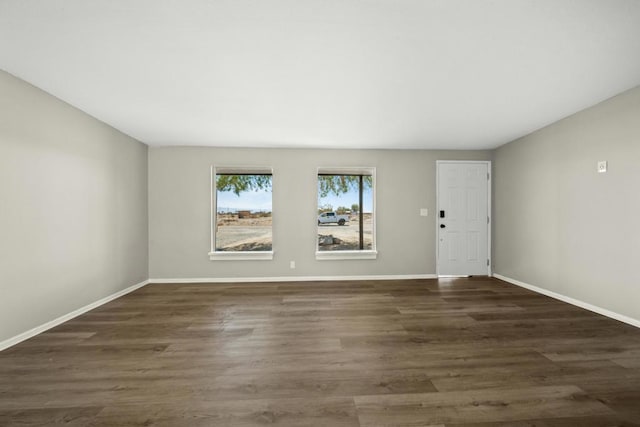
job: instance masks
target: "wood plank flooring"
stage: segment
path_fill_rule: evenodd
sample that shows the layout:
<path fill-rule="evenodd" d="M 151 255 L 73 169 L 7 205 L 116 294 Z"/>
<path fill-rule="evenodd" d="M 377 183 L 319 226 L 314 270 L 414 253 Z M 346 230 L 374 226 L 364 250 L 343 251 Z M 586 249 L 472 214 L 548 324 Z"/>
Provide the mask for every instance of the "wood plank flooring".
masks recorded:
<path fill-rule="evenodd" d="M 470 279 L 229 284 L 149 285 L 0 353 L 0 425 L 137 426 L 414 426 L 481 427 L 512 426 L 640 426 L 640 330 L 635 328 L 491 278 Z"/>

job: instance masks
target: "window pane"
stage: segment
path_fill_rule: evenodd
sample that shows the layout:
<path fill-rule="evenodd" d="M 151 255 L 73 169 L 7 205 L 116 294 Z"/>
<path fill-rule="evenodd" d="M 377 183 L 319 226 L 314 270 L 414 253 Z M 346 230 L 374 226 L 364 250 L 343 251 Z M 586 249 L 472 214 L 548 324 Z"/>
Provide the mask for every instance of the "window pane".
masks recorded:
<path fill-rule="evenodd" d="M 373 180 L 371 175 L 334 175 L 318 174 L 318 251 L 358 250 L 373 250 Z M 362 189 L 363 208 L 361 213 L 359 200 Z M 362 218 L 362 229 L 360 224 Z"/>
<path fill-rule="evenodd" d="M 267 174 L 216 174 L 216 218 L 215 251 L 272 251 L 272 176 Z"/>

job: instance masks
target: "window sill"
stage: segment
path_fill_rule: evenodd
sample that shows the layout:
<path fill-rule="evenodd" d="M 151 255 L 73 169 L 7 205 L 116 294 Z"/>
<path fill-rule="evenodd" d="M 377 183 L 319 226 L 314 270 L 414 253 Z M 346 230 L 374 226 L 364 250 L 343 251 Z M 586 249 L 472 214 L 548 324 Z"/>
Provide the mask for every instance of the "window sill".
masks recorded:
<path fill-rule="evenodd" d="M 316 260 L 364 260 L 377 259 L 377 250 L 354 250 L 352 251 L 316 251 Z"/>
<path fill-rule="evenodd" d="M 210 260 L 214 261 L 225 260 L 273 260 L 274 251 L 239 252 L 227 251 L 220 251 L 218 252 L 210 252 L 209 254 Z"/>

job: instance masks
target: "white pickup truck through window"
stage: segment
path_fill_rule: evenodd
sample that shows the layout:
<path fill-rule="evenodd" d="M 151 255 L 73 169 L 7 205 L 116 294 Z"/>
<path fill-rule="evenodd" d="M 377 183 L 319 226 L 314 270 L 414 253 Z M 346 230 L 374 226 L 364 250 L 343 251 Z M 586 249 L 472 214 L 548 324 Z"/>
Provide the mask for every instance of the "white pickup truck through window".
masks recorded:
<path fill-rule="evenodd" d="M 318 214 L 317 218 L 318 234 L 317 259 L 334 259 L 375 258 L 375 216 L 374 201 L 375 187 L 374 176 L 375 170 L 371 168 L 319 168 L 318 173 Z"/>

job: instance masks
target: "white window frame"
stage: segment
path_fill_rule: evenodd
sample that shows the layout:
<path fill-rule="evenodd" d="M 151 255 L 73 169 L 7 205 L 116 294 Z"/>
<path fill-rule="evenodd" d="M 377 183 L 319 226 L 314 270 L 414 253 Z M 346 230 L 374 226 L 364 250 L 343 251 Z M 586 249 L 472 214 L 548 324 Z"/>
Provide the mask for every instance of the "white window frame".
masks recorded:
<path fill-rule="evenodd" d="M 372 218 L 372 249 L 358 250 L 326 251 L 319 251 L 317 239 L 316 237 L 316 250 L 315 254 L 316 260 L 324 261 L 325 260 L 368 260 L 377 259 L 376 230 L 377 217 L 376 196 L 376 189 L 377 183 L 375 167 L 318 167 L 316 175 L 316 191 L 318 191 L 318 182 L 317 177 L 322 174 L 329 175 L 368 175 L 372 176 L 372 203 L 373 207 Z M 317 203 L 318 197 L 315 198 Z M 317 213 L 317 205 L 315 211 Z"/>
<path fill-rule="evenodd" d="M 214 261 L 229 260 L 272 260 L 274 255 L 273 246 L 273 222 L 272 225 L 272 251 L 215 251 L 217 215 L 217 197 L 216 178 L 217 174 L 270 174 L 272 177 L 272 186 L 274 177 L 273 168 L 269 167 L 263 167 L 249 166 L 245 167 L 239 166 L 215 166 L 211 166 L 210 184 L 211 206 L 211 245 L 209 255 L 210 260 Z M 272 219 L 273 217 L 273 194 L 272 192 Z"/>

